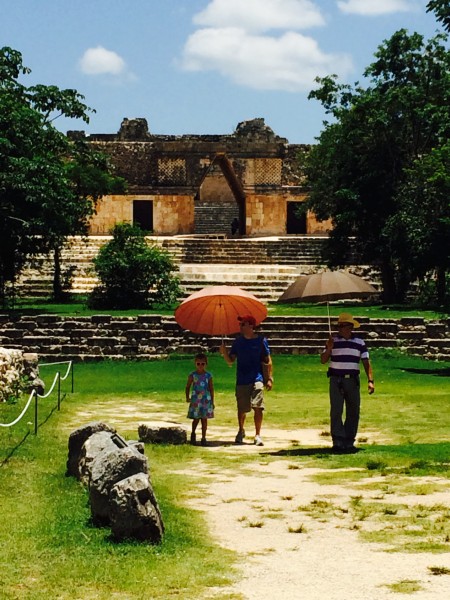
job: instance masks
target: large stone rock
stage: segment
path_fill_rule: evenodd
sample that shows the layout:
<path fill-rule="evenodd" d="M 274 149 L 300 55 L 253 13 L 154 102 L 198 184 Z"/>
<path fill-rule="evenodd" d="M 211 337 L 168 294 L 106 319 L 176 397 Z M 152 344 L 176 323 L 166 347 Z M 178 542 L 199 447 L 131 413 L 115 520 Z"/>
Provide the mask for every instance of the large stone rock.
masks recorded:
<path fill-rule="evenodd" d="M 145 443 L 178 445 L 187 443 L 187 435 L 186 430 L 178 426 L 155 426 L 144 424 L 138 425 L 138 432 L 139 440 Z"/>
<path fill-rule="evenodd" d="M 110 493 L 109 505 L 111 528 L 113 536 L 116 540 L 134 539 L 142 541 L 147 541 L 153 544 L 159 543 L 162 539 L 164 531 L 163 521 L 155 495 L 148 474 L 138 473 L 120 481 L 113 486 Z"/>
<path fill-rule="evenodd" d="M 89 495 L 91 508 L 91 512 L 93 523 L 97 525 L 105 525 L 110 522 L 109 509 L 109 497 L 112 487 L 118 482 L 138 473 L 148 474 L 148 465 L 147 458 L 139 453 L 134 448 L 126 447 L 99 453 L 93 460 L 91 464 L 91 475 L 89 485 Z"/>
<path fill-rule="evenodd" d="M 70 434 L 68 444 L 68 458 L 67 462 L 66 475 L 71 476 L 79 477 L 79 463 L 82 447 L 88 438 L 95 433 L 102 431 L 107 431 L 111 433 L 116 433 L 116 430 L 107 424 L 102 422 L 91 422 L 75 430 Z"/>
<path fill-rule="evenodd" d="M 88 487 L 91 477 L 91 473 L 93 460 L 102 452 L 107 451 L 116 451 L 119 446 L 114 442 L 114 434 L 108 431 L 100 431 L 91 435 L 84 443 L 80 453 L 78 465 L 78 479 Z"/>

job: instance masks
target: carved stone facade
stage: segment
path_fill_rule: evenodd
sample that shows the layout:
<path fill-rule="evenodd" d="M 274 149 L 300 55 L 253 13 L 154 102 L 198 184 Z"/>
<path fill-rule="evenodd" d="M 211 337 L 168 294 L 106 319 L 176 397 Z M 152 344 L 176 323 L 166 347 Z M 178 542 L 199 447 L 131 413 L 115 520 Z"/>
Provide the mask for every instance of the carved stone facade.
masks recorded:
<path fill-rule="evenodd" d="M 231 222 L 236 219 L 239 223 L 238 234 L 251 236 L 321 233 L 329 229 L 329 223 L 319 223 L 310 212 L 299 218 L 295 208 L 305 200 L 307 193 L 296 157 L 300 151 L 307 150 L 309 146 L 289 144 L 287 140 L 278 136 L 260 118 L 240 123 L 232 135 L 190 135 L 176 136 L 154 135 L 150 133 L 145 119 L 124 119 L 118 134 L 93 134 L 86 139 L 98 149 L 109 155 L 116 173 L 128 182 L 127 194 L 121 195 L 105 196 L 99 204 L 97 214 L 91 219 L 90 230 L 91 235 L 107 234 L 116 222 L 133 222 L 158 235 L 231 233 Z M 84 132 L 69 132 L 68 136 L 83 136 Z"/>

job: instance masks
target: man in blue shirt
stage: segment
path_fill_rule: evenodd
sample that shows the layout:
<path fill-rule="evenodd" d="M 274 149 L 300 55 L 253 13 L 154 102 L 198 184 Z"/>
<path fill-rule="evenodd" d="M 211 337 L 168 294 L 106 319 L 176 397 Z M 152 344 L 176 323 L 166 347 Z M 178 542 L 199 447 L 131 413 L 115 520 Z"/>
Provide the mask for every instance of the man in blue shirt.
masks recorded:
<path fill-rule="evenodd" d="M 360 338 L 353 335 L 353 328 L 359 328 L 360 324 L 348 313 L 340 313 L 338 320 L 338 336 L 329 336 L 325 349 L 321 355 L 322 365 L 330 361 L 328 370 L 330 402 L 330 417 L 331 435 L 333 443 L 333 451 L 337 453 L 353 453 L 358 451 L 354 445 L 358 428 L 360 412 L 360 377 L 359 362 L 361 361 L 368 379 L 368 391 L 371 395 L 374 391 L 374 385 L 373 374 L 368 352 L 365 342 Z M 346 412 L 345 422 L 343 422 L 344 403 Z"/>
<path fill-rule="evenodd" d="M 229 352 L 223 343 L 219 350 L 230 367 L 237 359 L 236 384 L 236 393 L 238 420 L 239 429 L 235 439 L 236 444 L 242 444 L 245 436 L 244 426 L 247 413 L 253 410 L 254 414 L 255 435 L 254 442 L 256 446 L 264 446 L 260 433 L 263 419 L 264 404 L 263 389 L 265 384 L 267 390 L 271 390 L 273 384 L 272 363 L 267 339 L 259 336 L 255 333 L 256 322 L 253 316 L 247 315 L 239 318 L 241 334 L 234 341 Z M 262 362 L 267 366 L 268 376 L 264 384 Z"/>

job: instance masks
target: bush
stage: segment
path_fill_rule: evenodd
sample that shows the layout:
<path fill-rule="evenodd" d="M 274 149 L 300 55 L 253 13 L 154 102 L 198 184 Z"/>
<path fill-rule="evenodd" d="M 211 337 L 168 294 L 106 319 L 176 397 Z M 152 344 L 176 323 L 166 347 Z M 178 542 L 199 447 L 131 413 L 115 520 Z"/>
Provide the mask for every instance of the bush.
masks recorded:
<path fill-rule="evenodd" d="M 443 299 L 443 304 L 439 302 L 439 296 L 437 287 L 437 279 L 433 276 L 429 276 L 420 281 L 417 294 L 416 293 L 415 304 L 421 308 L 432 308 L 437 310 L 441 309 L 447 311 L 450 309 L 450 276 L 448 273 L 445 278 L 445 288 L 446 292 Z"/>
<path fill-rule="evenodd" d="M 179 280 L 172 273 L 176 268 L 169 254 L 155 245 L 148 245 L 144 234 L 140 228 L 126 223 L 121 223 L 114 226 L 111 232 L 113 239 L 102 247 L 94 261 L 95 270 L 100 280 L 101 284 L 95 288 L 88 300 L 89 307 L 100 309 L 152 308 L 156 305 L 166 306 L 175 303 L 181 294 L 179 286 Z"/>

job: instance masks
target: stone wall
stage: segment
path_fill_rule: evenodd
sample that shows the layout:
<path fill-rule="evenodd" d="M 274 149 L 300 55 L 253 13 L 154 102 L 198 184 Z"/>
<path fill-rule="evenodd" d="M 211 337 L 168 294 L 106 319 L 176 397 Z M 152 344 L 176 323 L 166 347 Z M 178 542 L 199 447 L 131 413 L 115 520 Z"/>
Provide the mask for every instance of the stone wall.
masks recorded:
<path fill-rule="evenodd" d="M 277 235 L 286 233 L 286 203 L 290 200 L 304 201 L 306 194 L 303 175 L 297 159 L 299 153 L 307 151 L 308 146 L 290 145 L 286 139 L 278 136 L 260 118 L 239 123 L 233 134 L 168 136 L 151 134 L 145 119 L 124 119 L 118 133 L 114 135 L 93 134 L 86 139 L 97 149 L 109 155 L 116 174 L 127 180 L 128 190 L 124 195 L 105 196 L 98 204 L 98 208 L 90 223 L 90 233 L 94 235 L 107 235 L 117 221 L 133 222 L 133 201 L 137 199 L 153 201 L 153 233 L 166 235 L 202 232 L 208 232 L 208 224 L 199 223 L 203 213 L 199 212 L 196 220 L 194 216 L 196 202 L 209 202 L 217 218 L 207 219 L 216 226 L 213 232 L 229 233 L 229 224 L 220 219 L 221 203 L 226 203 L 228 209 L 234 201 L 241 223 L 241 234 L 252 235 L 266 234 Z M 306 233 L 318 232 L 316 221 L 309 215 Z M 68 132 L 69 137 L 83 137 L 85 132 Z M 320 231 L 329 230 L 330 223 L 325 223 Z"/>
<path fill-rule="evenodd" d="M 151 360 L 175 352 L 191 354 L 201 351 L 217 352 L 221 341 L 221 337 L 200 336 L 181 329 L 172 317 L 153 315 L 143 315 L 136 317 L 112 317 L 104 314 L 88 317 L 61 317 L 53 315 L 26 316 L 11 319 L 6 315 L 0 315 L 0 346 L 7 348 L 17 348 L 27 352 L 37 353 L 41 361 L 51 362 L 63 360 L 90 361 L 113 359 Z M 372 319 L 356 315 L 361 324 L 360 334 L 365 338 L 370 348 L 401 348 L 410 353 L 424 356 L 428 358 L 450 360 L 450 319 L 429 321 L 422 318 L 384 319 Z M 273 354 L 318 354 L 323 348 L 328 335 L 328 321 L 326 317 L 268 317 L 261 326 L 261 332 L 268 337 Z"/>

